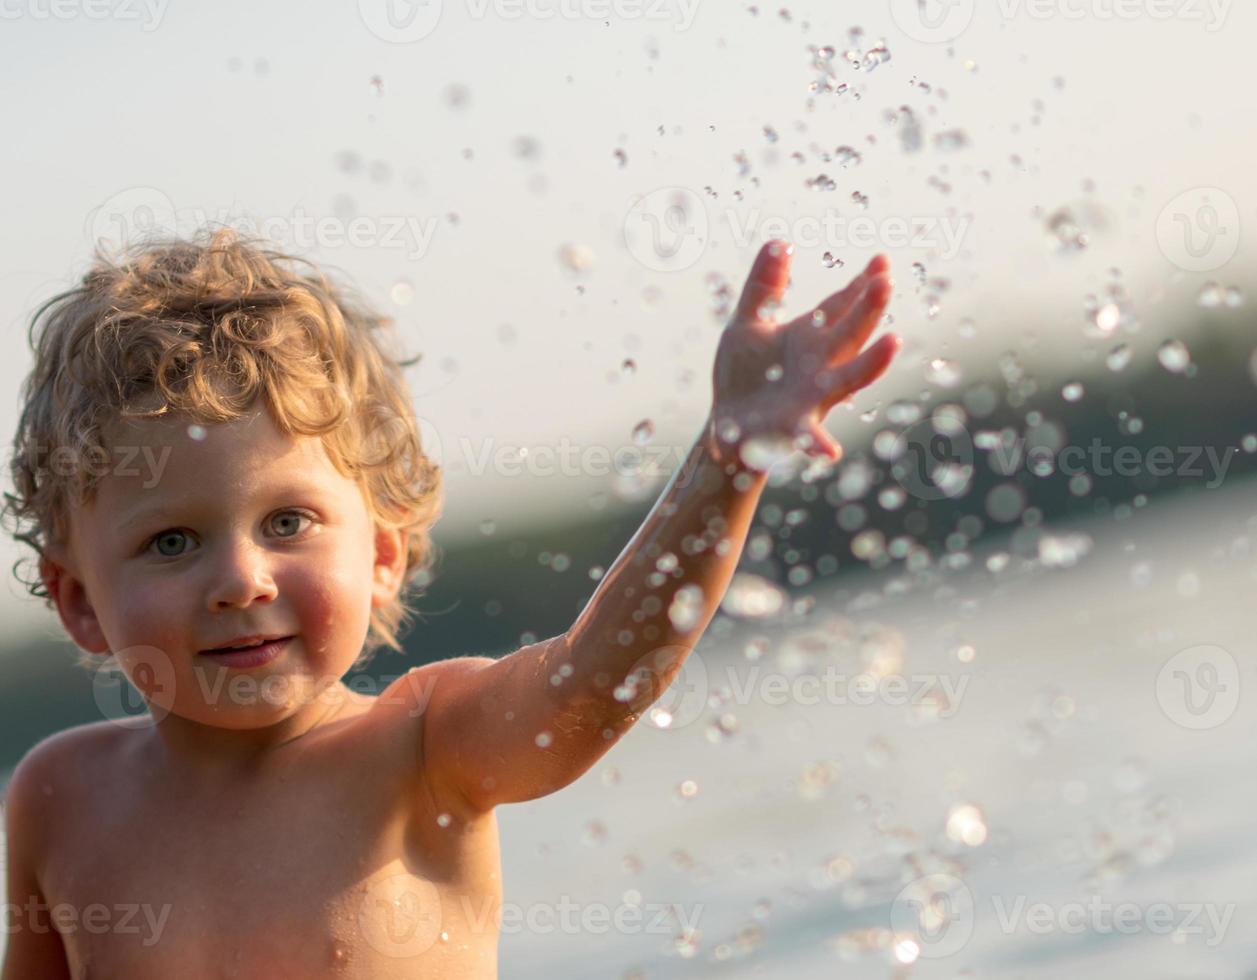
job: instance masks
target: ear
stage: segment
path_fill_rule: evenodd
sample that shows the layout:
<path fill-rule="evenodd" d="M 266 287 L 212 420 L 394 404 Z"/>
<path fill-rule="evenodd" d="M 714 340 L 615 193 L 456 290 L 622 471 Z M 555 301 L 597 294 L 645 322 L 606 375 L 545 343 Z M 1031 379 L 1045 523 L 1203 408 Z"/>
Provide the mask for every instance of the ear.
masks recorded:
<path fill-rule="evenodd" d="M 93 654 L 105 654 L 109 652 L 109 646 L 83 583 L 74 570 L 72 562 L 63 548 L 49 545 L 39 562 L 39 571 L 45 587 L 55 605 L 63 626 L 80 649 Z"/>
<path fill-rule="evenodd" d="M 405 537 L 400 530 L 384 528 L 377 525 L 374 540 L 374 555 L 372 598 L 372 607 L 379 607 L 393 601 L 399 593 L 406 567 L 407 557 Z"/>

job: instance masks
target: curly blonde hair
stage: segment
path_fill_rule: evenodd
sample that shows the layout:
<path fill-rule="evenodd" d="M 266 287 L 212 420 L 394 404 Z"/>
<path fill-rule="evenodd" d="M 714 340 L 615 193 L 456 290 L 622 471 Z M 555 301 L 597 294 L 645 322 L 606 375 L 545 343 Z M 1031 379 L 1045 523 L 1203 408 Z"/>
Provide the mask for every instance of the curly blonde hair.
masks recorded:
<path fill-rule="evenodd" d="M 376 525 L 403 531 L 407 556 L 403 587 L 391 604 L 373 609 L 359 667 L 382 645 L 401 652 L 398 636 L 414 613 L 405 594 L 421 595 L 437 556 L 429 531 L 440 515 L 444 496 L 440 467 L 425 454 L 402 369 L 420 359 L 394 360 L 388 351 L 391 322 L 305 260 L 273 250 L 263 241 L 223 230 L 205 230 L 190 240 L 166 239 L 136 244 L 112 259 L 97 247 L 91 267 L 77 287 L 52 297 L 36 311 L 29 330 L 35 365 L 21 387 L 22 410 L 9 464 L 15 493 L 5 493 L 0 518 L 8 532 L 44 558 L 50 545 L 68 540 L 70 504 L 92 500 L 100 475 L 77 466 L 67 473 L 46 467 L 48 455 L 67 450 L 80 459 L 104 451 L 104 433 L 116 421 L 176 414 L 203 425 L 244 418 L 259 397 L 284 434 L 319 436 L 337 470 L 360 484 Z M 54 605 L 40 574 L 24 580 L 19 568 L 13 570 L 32 595 Z"/>

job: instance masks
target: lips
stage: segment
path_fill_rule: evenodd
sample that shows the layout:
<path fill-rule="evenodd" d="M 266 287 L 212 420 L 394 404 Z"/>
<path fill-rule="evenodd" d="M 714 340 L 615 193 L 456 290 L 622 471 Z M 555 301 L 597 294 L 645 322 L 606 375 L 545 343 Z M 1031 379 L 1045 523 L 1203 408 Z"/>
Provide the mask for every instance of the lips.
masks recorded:
<path fill-rule="evenodd" d="M 273 661 L 280 656 L 295 637 L 287 636 L 270 639 L 259 638 L 260 642 L 239 649 L 217 648 L 201 651 L 201 655 L 217 664 L 239 668 L 257 667 Z"/>
<path fill-rule="evenodd" d="M 200 652 L 211 653 L 225 652 L 229 650 L 251 647 L 255 647 L 261 644 L 288 638 L 285 634 L 252 634 L 235 638 L 212 648 Z"/>

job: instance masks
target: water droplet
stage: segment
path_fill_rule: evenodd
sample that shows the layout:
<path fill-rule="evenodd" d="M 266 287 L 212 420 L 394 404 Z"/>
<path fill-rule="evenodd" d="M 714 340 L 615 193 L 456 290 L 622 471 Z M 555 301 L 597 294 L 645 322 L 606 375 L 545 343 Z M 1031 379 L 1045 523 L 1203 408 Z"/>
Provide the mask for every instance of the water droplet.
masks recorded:
<path fill-rule="evenodd" d="M 470 90 L 467 86 L 460 83 L 450 83 L 444 90 L 444 98 L 447 106 L 456 110 L 461 110 L 469 104 L 471 95 Z"/>
<path fill-rule="evenodd" d="M 621 148 L 616 148 L 613 152 L 613 156 L 617 164 L 620 168 L 624 168 L 627 164 L 628 158 L 626 151 Z"/>
<path fill-rule="evenodd" d="M 767 472 L 773 466 L 789 458 L 795 450 L 792 440 L 786 437 L 756 436 L 745 440 L 740 446 L 739 455 L 743 462 L 752 469 L 761 472 Z"/>
<path fill-rule="evenodd" d="M 492 536 L 496 530 L 496 522 L 492 519 L 485 519 L 480 522 L 479 529 L 481 534 L 485 536 Z"/>
<path fill-rule="evenodd" d="M 668 617 L 674 628 L 681 632 L 687 632 L 693 629 L 699 622 L 703 612 L 703 601 L 704 595 L 701 586 L 694 584 L 687 584 L 676 592 L 668 610 Z"/>
<path fill-rule="evenodd" d="M 859 67 L 871 72 L 879 65 L 891 61 L 891 55 L 884 40 L 880 40 L 865 53 Z"/>
<path fill-rule="evenodd" d="M 512 147 L 514 153 L 519 159 L 531 160 L 536 158 L 540 155 L 541 147 L 537 139 L 529 135 L 519 135 L 513 140 Z"/>
<path fill-rule="evenodd" d="M 188 426 L 187 430 L 187 434 L 193 441 L 204 441 L 207 437 L 207 432 L 206 428 L 198 424 L 193 424 Z"/>
<path fill-rule="evenodd" d="M 826 251 L 822 257 L 823 266 L 828 269 L 837 268 L 841 268 L 846 264 L 843 259 L 835 257 L 832 252 Z"/>
<path fill-rule="evenodd" d="M 838 147 L 835 151 L 835 161 L 844 168 L 859 165 L 862 161 L 862 155 L 852 147 L 844 145 Z"/>
<path fill-rule="evenodd" d="M 937 149 L 948 151 L 961 149 L 969 145 L 968 135 L 961 129 L 952 129 L 935 134 L 933 140 Z"/>
<path fill-rule="evenodd" d="M 549 731 L 542 731 L 536 735 L 534 740 L 537 747 L 545 748 L 552 744 L 553 737 Z"/>
<path fill-rule="evenodd" d="M 927 381 L 944 388 L 953 388 L 959 384 L 962 376 L 959 366 L 956 362 L 941 358 L 934 358 L 928 363 L 925 375 Z"/>
<path fill-rule="evenodd" d="M 652 422 L 648 418 L 638 423 L 632 431 L 632 441 L 637 445 L 646 445 L 652 437 L 654 433 L 654 427 Z"/>
<path fill-rule="evenodd" d="M 1054 243 L 1058 252 L 1082 251 L 1089 243 L 1088 237 L 1081 228 L 1073 213 L 1067 208 L 1060 208 L 1047 218 L 1047 230 L 1050 238 Z"/>
<path fill-rule="evenodd" d="M 591 820 L 585 825 L 582 837 L 582 842 L 589 846 L 598 846 L 604 843 L 607 838 L 607 830 L 604 824 L 598 820 Z"/>
<path fill-rule="evenodd" d="M 390 298 L 395 305 L 402 306 L 408 305 L 414 300 L 415 290 L 413 285 L 408 279 L 401 279 L 394 283 L 390 290 Z"/>
<path fill-rule="evenodd" d="M 622 375 L 631 376 L 635 374 L 636 368 L 636 362 L 630 358 L 623 359 L 620 370 Z"/>
<path fill-rule="evenodd" d="M 1094 313 L 1093 322 L 1097 329 L 1103 334 L 1107 335 L 1112 333 L 1120 325 L 1122 318 L 1122 311 L 1119 305 L 1114 303 L 1107 303 L 1099 307 Z"/>
<path fill-rule="evenodd" d="M 1203 286 L 1198 295 L 1198 305 L 1204 308 L 1215 308 L 1221 306 L 1224 301 L 1225 292 L 1221 284 L 1211 280 Z"/>
<path fill-rule="evenodd" d="M 852 202 L 862 209 L 867 209 L 869 205 L 869 197 L 858 191 L 854 191 L 851 196 Z"/>
<path fill-rule="evenodd" d="M 1119 344 L 1111 350 L 1104 361 L 1110 371 L 1119 371 L 1124 370 L 1131 360 L 1134 355 L 1134 351 L 1132 351 L 1129 344 Z"/>
<path fill-rule="evenodd" d="M 1158 360 L 1164 368 L 1172 373 L 1181 373 L 1186 372 L 1191 363 L 1190 354 L 1186 346 L 1180 340 L 1172 339 L 1161 344 L 1157 352 Z"/>
<path fill-rule="evenodd" d="M 984 815 L 980 808 L 971 804 L 957 804 L 949 810 L 946 823 L 946 833 L 949 839 L 973 847 L 977 847 L 986 842 L 988 831 Z"/>
<path fill-rule="evenodd" d="M 589 246 L 577 243 L 566 243 L 559 248 L 559 258 L 561 263 L 567 271 L 579 275 L 584 274 L 591 270 L 596 260 L 595 254 Z"/>
<path fill-rule="evenodd" d="M 783 378 L 784 370 L 781 364 L 772 364 L 765 370 L 765 378 L 771 382 L 775 382 Z"/>
<path fill-rule="evenodd" d="M 1069 402 L 1077 402 L 1082 398 L 1085 392 L 1083 384 L 1079 382 L 1069 382 L 1062 387 L 1062 397 Z"/>
<path fill-rule="evenodd" d="M 754 619 L 772 616 L 781 611 L 785 604 L 785 596 L 781 589 L 766 579 L 750 573 L 735 573 L 721 603 L 721 609 L 728 615 L 735 617 Z"/>

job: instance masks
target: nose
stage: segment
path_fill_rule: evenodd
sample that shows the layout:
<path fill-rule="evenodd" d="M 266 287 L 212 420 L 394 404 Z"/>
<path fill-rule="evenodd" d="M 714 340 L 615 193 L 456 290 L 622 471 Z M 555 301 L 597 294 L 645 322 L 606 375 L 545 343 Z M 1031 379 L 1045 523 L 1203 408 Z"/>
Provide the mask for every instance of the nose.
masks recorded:
<path fill-rule="evenodd" d="M 270 569 L 267 551 L 250 541 L 233 541 L 223 546 L 219 559 L 212 565 L 212 583 L 208 596 L 209 611 L 216 612 L 231 608 L 247 607 L 255 602 L 270 602 L 277 596 L 277 587 Z"/>

